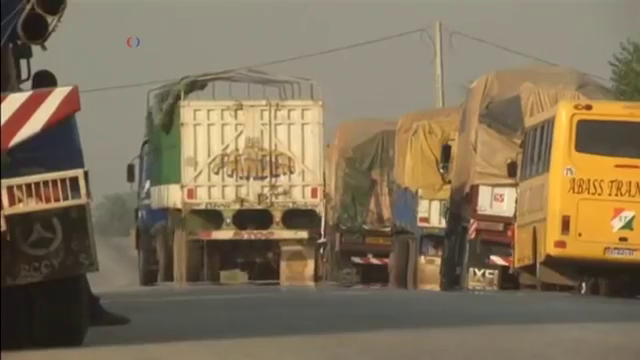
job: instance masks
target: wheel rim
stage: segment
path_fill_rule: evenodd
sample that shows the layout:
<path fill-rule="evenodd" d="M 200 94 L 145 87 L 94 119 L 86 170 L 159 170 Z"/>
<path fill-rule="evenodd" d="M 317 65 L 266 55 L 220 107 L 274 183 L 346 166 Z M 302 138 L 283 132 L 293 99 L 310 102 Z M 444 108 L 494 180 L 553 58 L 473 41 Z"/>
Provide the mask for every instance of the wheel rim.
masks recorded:
<path fill-rule="evenodd" d="M 588 287 L 587 282 L 583 280 L 583 281 L 580 282 L 579 287 L 579 293 L 582 295 L 586 295 L 588 292 Z"/>

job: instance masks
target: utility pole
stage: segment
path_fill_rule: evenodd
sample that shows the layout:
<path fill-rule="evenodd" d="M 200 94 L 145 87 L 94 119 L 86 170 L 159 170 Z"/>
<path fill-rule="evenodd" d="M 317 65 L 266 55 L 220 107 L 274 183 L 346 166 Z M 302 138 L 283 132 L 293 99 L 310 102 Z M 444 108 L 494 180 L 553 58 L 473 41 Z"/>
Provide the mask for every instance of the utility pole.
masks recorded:
<path fill-rule="evenodd" d="M 444 76 L 443 63 L 442 40 L 442 25 L 440 21 L 437 21 L 435 27 L 435 49 L 436 53 L 435 70 L 435 86 L 436 88 L 437 106 L 442 109 L 445 105 L 444 88 Z"/>

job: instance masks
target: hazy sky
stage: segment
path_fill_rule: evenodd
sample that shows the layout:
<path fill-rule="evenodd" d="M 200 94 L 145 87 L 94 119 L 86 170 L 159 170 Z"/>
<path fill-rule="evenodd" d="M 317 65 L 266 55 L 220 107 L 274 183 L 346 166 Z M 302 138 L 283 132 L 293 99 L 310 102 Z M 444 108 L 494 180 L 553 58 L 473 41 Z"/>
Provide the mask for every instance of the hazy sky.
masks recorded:
<path fill-rule="evenodd" d="M 60 26 L 48 43 L 48 52 L 35 51 L 34 69 L 46 67 L 54 71 L 62 83 L 77 83 L 82 90 L 178 77 L 187 74 L 238 67 L 346 45 L 426 26 L 432 35 L 436 19 L 444 24 L 445 78 L 447 105 L 453 105 L 462 101 L 465 86 L 475 78 L 494 69 L 530 64 L 535 61 L 457 36 L 449 37 L 450 29 L 467 33 L 544 59 L 608 78 L 607 62 L 625 37 L 640 37 L 640 0 L 485 1 L 481 0 L 366 1 L 270 0 L 151 1 L 72 0 Z M 352 118 L 374 116 L 396 116 L 434 106 L 433 50 L 428 38 L 413 35 L 407 37 L 356 49 L 270 67 L 264 70 L 313 78 L 322 86 L 329 137 L 337 124 Z M 138 151 L 143 132 L 147 86 L 83 94 L 80 130 L 95 195 L 126 189 L 125 165 Z M 140 37 L 141 46 L 132 50 L 125 45 L 128 36 Z"/>

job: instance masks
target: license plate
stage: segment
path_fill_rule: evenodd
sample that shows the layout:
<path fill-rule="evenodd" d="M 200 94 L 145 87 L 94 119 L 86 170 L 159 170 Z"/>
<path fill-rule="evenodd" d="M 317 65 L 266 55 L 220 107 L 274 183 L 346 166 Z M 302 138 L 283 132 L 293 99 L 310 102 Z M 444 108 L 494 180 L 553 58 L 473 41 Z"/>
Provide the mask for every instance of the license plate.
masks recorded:
<path fill-rule="evenodd" d="M 390 245 L 391 243 L 391 241 L 389 237 L 367 237 L 365 240 L 366 245 L 367 244 L 378 245 Z"/>
<path fill-rule="evenodd" d="M 636 249 L 622 248 L 612 248 L 608 247 L 604 250 L 605 255 L 614 256 L 626 256 L 631 257 L 635 255 Z"/>

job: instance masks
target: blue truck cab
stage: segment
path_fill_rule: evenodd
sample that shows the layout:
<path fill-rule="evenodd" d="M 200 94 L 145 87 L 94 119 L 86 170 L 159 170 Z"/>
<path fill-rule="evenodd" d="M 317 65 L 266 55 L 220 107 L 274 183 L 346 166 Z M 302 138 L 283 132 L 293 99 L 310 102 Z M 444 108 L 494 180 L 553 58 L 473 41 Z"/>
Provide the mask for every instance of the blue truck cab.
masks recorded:
<path fill-rule="evenodd" d="M 136 183 L 136 169 L 137 171 L 137 182 L 136 186 L 137 204 L 135 211 L 135 222 L 136 226 L 134 236 L 135 246 L 138 256 L 138 272 L 140 285 L 147 286 L 154 284 L 158 282 L 159 264 L 159 257 L 164 254 L 158 254 L 158 250 L 156 246 L 158 238 L 161 234 L 160 227 L 164 225 L 168 222 L 168 213 L 167 209 L 154 209 L 151 205 L 151 190 L 153 171 L 153 156 L 148 139 L 145 139 L 142 144 L 139 153 L 136 158 L 138 159 L 138 167 L 136 168 L 133 162 L 128 164 L 127 169 L 127 181 L 130 183 Z"/>

